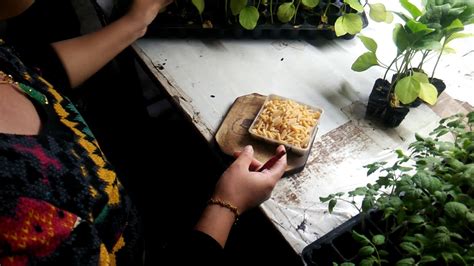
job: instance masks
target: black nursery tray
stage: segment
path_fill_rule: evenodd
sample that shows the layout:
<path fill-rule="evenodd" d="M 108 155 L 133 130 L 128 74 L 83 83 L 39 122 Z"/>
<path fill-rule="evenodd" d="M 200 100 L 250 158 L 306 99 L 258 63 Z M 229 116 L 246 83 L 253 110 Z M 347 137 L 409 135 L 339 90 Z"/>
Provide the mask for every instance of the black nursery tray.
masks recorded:
<path fill-rule="evenodd" d="M 362 246 L 352 238 L 352 231 L 354 230 L 359 233 L 364 234 L 382 234 L 383 230 L 379 229 L 384 225 L 380 222 L 381 218 L 381 214 L 375 211 L 371 211 L 367 214 L 361 213 L 353 217 L 338 227 L 304 248 L 302 254 L 303 259 L 308 266 L 319 265 L 332 265 L 333 262 L 340 264 L 344 262 L 353 262 L 357 261 L 358 251 Z M 401 256 L 399 251 L 392 245 L 388 244 L 386 248 L 387 248 L 390 254 L 389 261 L 397 261 Z"/>
<path fill-rule="evenodd" d="M 337 38 L 332 26 L 340 14 L 328 15 L 328 24 L 322 23 L 319 16 L 302 12 L 300 16 L 288 23 L 283 23 L 279 22 L 276 15 L 273 16 L 273 24 L 268 14 L 267 17 L 261 16 L 254 30 L 247 30 L 242 27 L 234 16 L 217 11 L 223 9 L 222 3 L 218 1 L 210 1 L 201 17 L 195 12 L 194 7 L 188 5 L 186 10 L 173 5 L 170 6 L 168 10 L 158 15 L 148 29 L 147 35 L 152 36 L 168 38 L 200 37 L 225 38 L 246 38 L 261 39 L 268 38 L 273 39 L 277 38 L 282 39 L 288 38 L 290 39 L 301 38 L 314 39 L 319 35 L 329 39 L 333 39 Z M 369 24 L 365 13 L 362 13 L 363 28 Z M 348 39 L 353 39 L 354 35 L 347 34 L 339 38 Z M 357 11 L 350 9 L 350 13 Z"/>
<path fill-rule="evenodd" d="M 291 39 L 302 38 L 315 39 L 318 35 L 329 39 L 333 39 L 337 38 L 333 30 L 326 27 L 317 27 L 308 23 L 298 24 L 300 25 L 284 24 L 268 24 L 258 25 L 254 30 L 246 30 L 238 25 L 215 25 L 211 28 L 203 28 L 202 25 L 194 24 L 187 25 L 171 24 L 161 24 L 158 20 L 151 24 L 146 35 L 167 38 L 202 37 L 231 38 L 275 39 Z M 346 34 L 340 38 L 346 39 L 350 39 L 354 38 L 354 35 Z"/>

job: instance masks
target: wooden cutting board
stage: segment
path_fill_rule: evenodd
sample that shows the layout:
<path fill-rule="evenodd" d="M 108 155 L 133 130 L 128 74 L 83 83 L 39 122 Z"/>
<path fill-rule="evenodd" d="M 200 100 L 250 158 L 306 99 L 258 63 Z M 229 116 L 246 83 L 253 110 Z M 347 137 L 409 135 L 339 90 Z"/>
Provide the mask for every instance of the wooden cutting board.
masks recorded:
<path fill-rule="evenodd" d="M 265 100 L 266 96 L 254 93 L 238 97 L 235 101 L 228 112 L 216 134 L 216 141 L 222 151 L 226 154 L 232 156 L 235 151 L 241 151 L 247 145 L 252 145 L 254 149 L 254 157 L 263 163 L 270 159 L 275 154 L 275 150 L 277 146 L 254 138 L 249 134 L 248 129 L 250 126 Z M 295 154 L 290 151 L 287 155 L 288 166 L 286 170 L 285 175 L 297 173 L 303 170 L 311 150 L 311 146 L 307 153 L 300 155 Z"/>

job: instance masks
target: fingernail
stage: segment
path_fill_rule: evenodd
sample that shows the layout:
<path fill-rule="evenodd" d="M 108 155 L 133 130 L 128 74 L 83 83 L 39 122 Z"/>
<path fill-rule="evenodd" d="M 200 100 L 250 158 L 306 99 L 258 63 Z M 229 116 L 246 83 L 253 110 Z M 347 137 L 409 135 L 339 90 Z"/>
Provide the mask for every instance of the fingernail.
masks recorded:
<path fill-rule="evenodd" d="M 250 145 L 248 145 L 244 147 L 244 151 L 249 152 L 253 152 L 253 147 Z"/>

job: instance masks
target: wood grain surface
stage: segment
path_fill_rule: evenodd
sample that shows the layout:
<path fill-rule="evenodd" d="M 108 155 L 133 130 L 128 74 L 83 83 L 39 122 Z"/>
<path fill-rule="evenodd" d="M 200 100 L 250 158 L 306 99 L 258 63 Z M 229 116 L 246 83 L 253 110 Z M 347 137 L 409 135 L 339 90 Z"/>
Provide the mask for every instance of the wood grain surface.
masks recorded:
<path fill-rule="evenodd" d="M 231 156 L 236 151 L 240 151 L 247 145 L 252 145 L 255 152 L 255 158 L 262 162 L 265 162 L 275 155 L 275 150 L 277 146 L 252 137 L 248 130 L 258 112 L 265 100 L 266 96 L 254 93 L 238 97 L 235 101 L 228 112 L 216 134 L 215 138 L 221 150 L 226 154 Z M 309 155 L 310 148 L 307 153 L 300 155 L 293 153 L 290 150 L 287 155 L 288 165 L 285 175 L 297 173 L 303 170 Z"/>

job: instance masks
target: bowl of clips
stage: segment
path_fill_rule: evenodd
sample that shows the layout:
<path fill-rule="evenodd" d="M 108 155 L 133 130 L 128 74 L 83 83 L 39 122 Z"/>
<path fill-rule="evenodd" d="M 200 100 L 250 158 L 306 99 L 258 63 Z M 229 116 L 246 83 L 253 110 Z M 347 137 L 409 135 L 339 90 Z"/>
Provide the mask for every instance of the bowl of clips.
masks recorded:
<path fill-rule="evenodd" d="M 249 128 L 249 133 L 254 137 L 275 144 L 283 144 L 289 150 L 299 155 L 303 155 L 308 152 L 316 135 L 320 118 L 323 112 L 321 108 L 310 106 L 290 99 L 275 95 L 269 95 L 266 99 L 260 110 Z"/>

